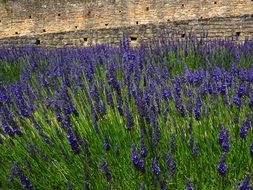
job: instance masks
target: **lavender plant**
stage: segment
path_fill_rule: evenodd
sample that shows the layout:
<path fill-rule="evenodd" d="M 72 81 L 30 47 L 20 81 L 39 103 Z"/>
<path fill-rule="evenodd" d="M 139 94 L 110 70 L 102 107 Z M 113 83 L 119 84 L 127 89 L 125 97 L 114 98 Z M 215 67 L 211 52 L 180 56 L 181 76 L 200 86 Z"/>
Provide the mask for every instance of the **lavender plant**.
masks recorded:
<path fill-rule="evenodd" d="M 154 39 L 152 45 L 144 44 L 137 47 L 131 47 L 127 38 L 122 41 L 119 47 L 104 44 L 83 48 L 76 48 L 12 47 L 0 49 L 0 188 L 5 189 L 83 189 L 164 189 L 234 189 L 234 184 L 239 181 L 238 189 L 252 189 L 253 157 L 252 117 L 253 97 L 253 41 L 247 40 L 239 44 L 234 43 L 230 40 L 215 40 L 207 41 L 191 36 L 182 41 L 172 41 L 166 34 L 158 39 Z M 185 184 L 185 176 L 190 177 Z"/>

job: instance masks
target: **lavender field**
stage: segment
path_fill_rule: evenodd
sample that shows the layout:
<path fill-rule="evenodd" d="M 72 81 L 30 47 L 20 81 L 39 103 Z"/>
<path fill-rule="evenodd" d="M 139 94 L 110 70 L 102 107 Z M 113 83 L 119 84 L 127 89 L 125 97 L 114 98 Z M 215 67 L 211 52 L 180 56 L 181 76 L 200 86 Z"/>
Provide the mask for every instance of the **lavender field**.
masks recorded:
<path fill-rule="evenodd" d="M 13 47 L 0 49 L 0 189 L 7 190 L 31 189 L 46 190 L 75 189 L 105 190 L 109 189 L 122 190 L 155 189 L 215 190 L 230 189 L 251 190 L 253 181 L 253 131 L 252 127 L 253 89 L 253 41 L 248 40 L 240 44 L 236 44 L 228 40 L 215 40 L 206 42 L 189 37 L 185 42 L 161 40 L 151 46 L 145 45 L 130 47 L 126 38 L 118 48 L 106 44 L 82 48 Z"/>

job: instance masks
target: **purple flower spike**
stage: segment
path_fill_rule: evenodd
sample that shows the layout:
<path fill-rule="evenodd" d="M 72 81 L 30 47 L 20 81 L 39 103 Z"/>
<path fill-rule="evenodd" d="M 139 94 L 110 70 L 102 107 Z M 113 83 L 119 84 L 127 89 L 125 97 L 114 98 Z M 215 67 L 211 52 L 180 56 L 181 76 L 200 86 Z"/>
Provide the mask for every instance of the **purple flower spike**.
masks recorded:
<path fill-rule="evenodd" d="M 161 171 L 159 166 L 158 165 L 156 158 L 152 158 L 152 171 L 154 175 L 158 176 L 159 175 Z"/>
<path fill-rule="evenodd" d="M 136 149 L 136 145 L 134 143 L 132 146 L 132 161 L 134 165 L 138 164 L 138 159 L 139 161 L 137 151 Z"/>
<path fill-rule="evenodd" d="M 235 94 L 233 98 L 233 101 L 238 108 L 240 108 L 242 105 L 242 101 L 240 97 L 236 94 Z"/>
<path fill-rule="evenodd" d="M 68 129 L 67 132 L 67 137 L 68 141 L 71 146 L 72 149 L 75 154 L 81 153 L 80 152 L 80 151 L 76 136 L 74 134 L 71 129 Z"/>
<path fill-rule="evenodd" d="M 4 133 L 9 135 L 12 136 L 14 135 L 14 133 L 10 127 L 9 127 L 7 123 L 2 123 L 2 128 Z"/>
<path fill-rule="evenodd" d="M 107 163 L 102 157 L 101 164 L 101 168 L 103 171 L 108 182 L 109 181 L 113 178 L 112 177 L 111 173 L 107 165 Z"/>
<path fill-rule="evenodd" d="M 167 189 L 166 184 L 165 178 L 163 177 L 161 181 L 160 186 L 161 190 L 166 190 Z"/>
<path fill-rule="evenodd" d="M 223 152 L 228 152 L 230 148 L 230 138 L 229 131 L 222 126 L 221 130 L 219 134 L 218 141 L 222 148 Z"/>
<path fill-rule="evenodd" d="M 132 149 L 131 147 L 132 151 L 131 156 L 132 162 L 137 169 L 143 172 L 145 171 L 145 164 L 144 160 L 140 159 L 139 158 L 138 153 L 137 155 L 136 145 L 134 144 L 132 144 Z"/>
<path fill-rule="evenodd" d="M 240 136 L 241 138 L 245 138 L 247 135 L 249 127 L 250 129 L 251 124 L 250 120 L 248 118 L 244 121 L 243 125 L 240 129 Z"/>
<path fill-rule="evenodd" d="M 240 188 L 239 186 L 240 190 L 252 190 L 253 188 L 250 182 L 250 177 L 248 174 L 240 184 Z"/>
<path fill-rule="evenodd" d="M 109 151 L 111 147 L 110 143 L 109 142 L 108 136 L 106 135 L 105 134 L 104 141 L 104 149 L 107 151 Z"/>
<path fill-rule="evenodd" d="M 141 146 L 140 151 L 140 156 L 144 158 L 145 157 L 147 156 L 147 149 L 145 144 L 144 137 L 145 132 L 143 131 L 146 129 L 142 128 L 140 130 L 140 142 Z"/>
<path fill-rule="evenodd" d="M 134 126 L 134 118 L 132 113 L 129 108 L 127 108 L 126 113 L 126 128 L 129 130 L 133 128 Z"/>
<path fill-rule="evenodd" d="M 219 174 L 223 177 L 224 177 L 227 171 L 227 167 L 225 161 L 225 154 L 223 154 L 218 163 L 217 170 Z"/>

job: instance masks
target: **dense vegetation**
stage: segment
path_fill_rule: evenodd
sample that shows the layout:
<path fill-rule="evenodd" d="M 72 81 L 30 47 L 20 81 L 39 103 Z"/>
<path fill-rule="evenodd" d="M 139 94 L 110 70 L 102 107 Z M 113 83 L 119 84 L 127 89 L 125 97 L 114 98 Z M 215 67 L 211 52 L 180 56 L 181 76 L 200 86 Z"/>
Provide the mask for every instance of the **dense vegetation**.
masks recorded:
<path fill-rule="evenodd" d="M 150 46 L 144 45 L 134 48 L 130 47 L 127 40 L 123 41 L 119 47 L 100 45 L 84 48 L 66 48 L 50 49 L 34 47 L 14 47 L 0 50 L 0 189 L 93 189 L 97 190 L 108 189 L 188 189 L 252 189 L 251 182 L 253 170 L 253 135 L 252 131 L 253 85 L 253 42 L 249 41 L 239 44 L 221 40 L 203 42 L 192 37 L 183 42 L 162 40 Z"/>

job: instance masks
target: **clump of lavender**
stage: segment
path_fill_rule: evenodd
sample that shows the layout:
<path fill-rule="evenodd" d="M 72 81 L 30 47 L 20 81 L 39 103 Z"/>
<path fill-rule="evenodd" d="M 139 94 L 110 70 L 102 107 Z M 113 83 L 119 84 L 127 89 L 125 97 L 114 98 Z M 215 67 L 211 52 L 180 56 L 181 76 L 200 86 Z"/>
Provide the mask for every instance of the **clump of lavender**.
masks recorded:
<path fill-rule="evenodd" d="M 144 158 L 145 157 L 147 156 L 147 150 L 144 139 L 144 130 L 142 127 L 140 130 L 140 146 L 141 144 L 140 151 L 140 156 Z"/>
<path fill-rule="evenodd" d="M 107 163 L 103 157 L 101 160 L 101 165 L 100 166 L 104 173 L 107 180 L 108 181 L 109 181 L 113 178 L 112 177 L 111 173 L 107 165 Z"/>
<path fill-rule="evenodd" d="M 161 171 L 159 165 L 158 167 L 157 159 L 156 158 L 152 158 L 152 171 L 155 176 L 158 176 L 159 175 Z"/>
<path fill-rule="evenodd" d="M 13 136 L 14 134 L 13 130 L 9 127 L 7 123 L 2 123 L 2 128 L 4 133 L 10 135 L 8 136 Z"/>
<path fill-rule="evenodd" d="M 114 105 L 112 93 L 106 88 L 105 87 L 106 93 L 106 100 L 107 102 L 111 108 L 114 108 Z"/>
<path fill-rule="evenodd" d="M 131 156 L 132 162 L 137 169 L 143 172 L 145 171 L 145 167 L 144 160 L 140 159 L 137 153 L 136 146 L 135 144 L 132 144 L 132 148 L 131 146 L 132 151 Z"/>
<path fill-rule="evenodd" d="M 15 125 L 11 128 L 13 128 L 13 133 L 21 137 L 22 135 L 22 133 L 19 127 Z"/>
<path fill-rule="evenodd" d="M 237 95 L 239 94 L 235 94 L 233 98 L 233 101 L 235 105 L 239 108 L 242 106 L 242 101 L 240 97 L 240 96 Z"/>
<path fill-rule="evenodd" d="M 80 152 L 80 151 L 76 136 L 75 135 L 71 129 L 69 129 L 71 128 L 67 129 L 67 137 L 68 141 L 71 146 L 71 148 L 75 154 L 81 153 Z"/>
<path fill-rule="evenodd" d="M 253 188 L 252 184 L 250 182 L 250 177 L 248 174 L 240 184 L 239 188 L 241 189 L 239 190 L 252 190 Z"/>
<path fill-rule="evenodd" d="M 251 125 L 251 123 L 249 119 L 247 118 L 244 122 L 241 128 L 240 129 L 240 138 L 245 138 Z"/>
<path fill-rule="evenodd" d="M 225 156 L 226 156 L 224 152 L 220 159 L 218 163 L 217 170 L 219 174 L 223 177 L 224 177 L 227 171 L 227 166 L 225 162 Z"/>
<path fill-rule="evenodd" d="M 230 138 L 229 131 L 222 126 L 218 137 L 218 141 L 222 148 L 223 152 L 228 152 L 230 148 Z"/>
<path fill-rule="evenodd" d="M 196 105 L 194 108 L 194 112 L 195 118 L 196 120 L 200 120 L 201 118 L 201 113 L 200 106 Z"/>
<path fill-rule="evenodd" d="M 108 136 L 109 135 L 105 134 L 104 141 L 104 148 L 107 152 L 108 151 L 111 149 L 111 146 L 109 142 Z"/>
<path fill-rule="evenodd" d="M 122 103 L 122 99 L 120 95 L 118 94 L 116 94 L 117 106 L 118 111 L 121 116 L 124 116 L 124 112 Z"/>

